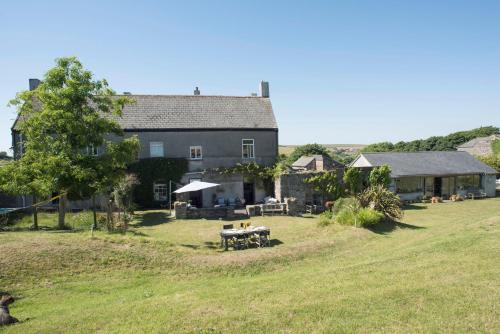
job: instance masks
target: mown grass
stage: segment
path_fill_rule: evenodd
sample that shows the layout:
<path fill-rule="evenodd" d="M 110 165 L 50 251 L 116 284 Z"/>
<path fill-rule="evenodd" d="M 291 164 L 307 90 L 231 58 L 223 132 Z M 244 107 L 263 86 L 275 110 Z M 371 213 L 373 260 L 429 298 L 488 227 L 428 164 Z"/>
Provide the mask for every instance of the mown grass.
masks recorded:
<path fill-rule="evenodd" d="M 0 290 L 7 290 L 20 297 L 10 310 L 22 323 L 1 330 L 10 333 L 70 332 L 75 333 L 101 332 L 112 333 L 150 332 L 181 333 L 240 333 L 423 332 L 499 332 L 500 268 L 500 199 L 430 205 L 415 205 L 405 212 L 405 220 L 397 225 L 386 224 L 372 230 L 336 226 L 318 227 L 318 218 L 260 217 L 251 220 L 253 225 L 270 225 L 274 242 L 272 248 L 222 252 L 217 246 L 220 221 L 173 221 L 162 211 L 139 213 L 131 232 L 124 235 L 98 232 L 91 238 L 88 229 L 76 232 L 40 231 L 12 231 L 0 233 Z M 44 224 L 51 224 L 49 214 Z"/>

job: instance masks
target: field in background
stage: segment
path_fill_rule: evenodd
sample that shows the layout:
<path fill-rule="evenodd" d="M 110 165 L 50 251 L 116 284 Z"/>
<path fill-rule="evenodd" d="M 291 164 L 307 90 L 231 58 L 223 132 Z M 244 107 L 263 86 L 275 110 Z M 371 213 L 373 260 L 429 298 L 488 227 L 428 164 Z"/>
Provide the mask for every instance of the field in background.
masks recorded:
<path fill-rule="evenodd" d="M 138 212 L 131 231 L 124 235 L 96 232 L 92 238 L 88 226 L 75 215 L 71 217 L 78 231 L 55 231 L 56 215 L 41 214 L 40 220 L 44 230 L 36 232 L 29 231 L 27 219 L 10 231 L 0 232 L 0 289 L 13 293 L 19 299 L 11 306 L 11 313 L 20 319 L 21 323 L 1 330 L 6 333 L 86 333 L 90 332 L 121 333 L 153 332 L 180 333 L 317 333 L 350 332 L 370 333 L 475 332 L 500 333 L 499 303 L 500 297 L 500 198 L 437 204 L 416 204 L 405 210 L 405 221 L 396 225 L 386 224 L 370 230 L 341 226 L 317 227 L 318 217 L 252 217 L 251 224 L 271 226 L 272 248 L 225 252 L 220 249 L 218 234 L 221 222 L 202 220 L 170 220 L 165 211 Z"/>
<path fill-rule="evenodd" d="M 358 153 L 361 149 L 365 147 L 367 145 L 355 144 L 321 144 L 324 146 L 328 149 L 333 153 L 343 152 L 345 153 L 349 153 L 354 155 Z M 282 154 L 288 155 L 292 153 L 295 148 L 301 145 L 280 145 L 279 148 L 279 153 Z"/>

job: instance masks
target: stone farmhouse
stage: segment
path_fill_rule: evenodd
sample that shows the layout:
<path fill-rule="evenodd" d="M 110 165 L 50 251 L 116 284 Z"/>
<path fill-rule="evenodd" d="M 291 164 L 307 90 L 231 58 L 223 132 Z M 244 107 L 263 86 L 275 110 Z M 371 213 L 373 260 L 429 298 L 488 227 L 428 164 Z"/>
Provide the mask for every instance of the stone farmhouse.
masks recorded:
<path fill-rule="evenodd" d="M 268 82 L 262 81 L 260 85 L 260 96 L 216 96 L 202 95 L 197 86 L 193 95 L 140 95 L 128 94 L 136 103 L 124 106 L 122 117 L 116 119 L 125 132 L 125 137 L 137 135 L 141 144 L 138 159 L 145 159 L 162 157 L 169 158 L 183 158 L 188 160 L 188 172 L 182 177 L 181 184 L 186 184 L 195 181 L 203 181 L 219 183 L 220 187 L 205 190 L 190 194 L 189 200 L 197 207 L 212 207 L 217 198 L 231 198 L 246 203 L 252 203 L 263 200 L 266 195 L 263 185 L 251 180 L 247 180 L 241 175 L 220 175 L 209 170 L 221 167 L 231 167 L 239 163 L 255 162 L 267 166 L 273 165 L 278 155 L 278 127 L 274 114 L 270 98 Z M 156 201 L 168 203 L 169 189 L 169 180 L 157 180 L 151 189 Z M 12 128 L 13 147 L 15 156 L 19 157 L 22 153 L 22 135 L 19 131 L 16 120 Z M 35 89 L 40 81 L 30 78 L 30 89 Z M 91 148 L 92 154 L 100 154 L 100 148 Z M 89 203 L 72 203 L 73 206 L 85 206 Z M 22 204 L 28 205 L 26 197 Z"/>

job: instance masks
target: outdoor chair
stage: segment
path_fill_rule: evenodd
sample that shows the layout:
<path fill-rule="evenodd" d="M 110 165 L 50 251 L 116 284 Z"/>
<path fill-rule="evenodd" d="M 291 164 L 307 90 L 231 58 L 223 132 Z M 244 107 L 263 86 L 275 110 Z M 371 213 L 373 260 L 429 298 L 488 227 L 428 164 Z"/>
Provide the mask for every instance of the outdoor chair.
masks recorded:
<path fill-rule="evenodd" d="M 248 246 L 247 238 L 244 236 L 237 236 L 233 238 L 233 246 L 235 250 L 239 250 L 246 249 Z"/>
<path fill-rule="evenodd" d="M 259 233 L 259 243 L 260 247 L 270 246 L 270 241 L 267 234 L 265 233 Z"/>
<path fill-rule="evenodd" d="M 223 197 L 219 197 L 218 199 L 217 197 L 216 204 L 216 205 L 220 207 L 224 207 L 226 206 L 225 199 Z"/>
<path fill-rule="evenodd" d="M 260 234 L 259 233 L 255 233 L 249 237 L 248 240 L 249 245 L 254 245 L 258 247 L 262 247 Z"/>

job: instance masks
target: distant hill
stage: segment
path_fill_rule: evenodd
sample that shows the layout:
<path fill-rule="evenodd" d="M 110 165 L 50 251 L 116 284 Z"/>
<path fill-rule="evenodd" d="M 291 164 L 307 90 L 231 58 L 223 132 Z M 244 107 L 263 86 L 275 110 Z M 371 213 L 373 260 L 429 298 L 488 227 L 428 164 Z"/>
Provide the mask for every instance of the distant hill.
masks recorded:
<path fill-rule="evenodd" d="M 468 141 L 478 137 L 486 137 L 491 135 L 500 133 L 500 129 L 497 127 L 491 126 L 487 126 L 465 131 L 456 132 L 445 136 L 435 136 L 423 139 L 405 142 L 406 141 L 401 141 L 394 144 L 390 142 L 382 142 L 368 145 L 361 150 L 364 152 L 381 152 L 398 151 L 402 152 L 425 151 L 454 151 L 460 145 Z"/>
<path fill-rule="evenodd" d="M 344 153 L 349 154 L 356 154 L 367 145 L 360 144 L 321 144 L 324 146 L 333 154 Z M 279 154 L 283 154 L 287 156 L 291 154 L 296 147 L 301 145 L 279 145 Z"/>

